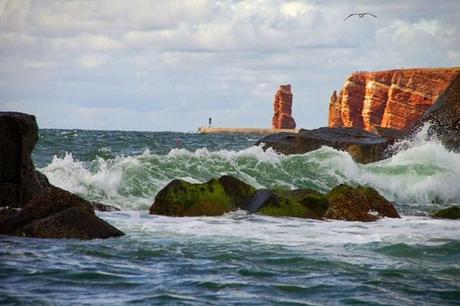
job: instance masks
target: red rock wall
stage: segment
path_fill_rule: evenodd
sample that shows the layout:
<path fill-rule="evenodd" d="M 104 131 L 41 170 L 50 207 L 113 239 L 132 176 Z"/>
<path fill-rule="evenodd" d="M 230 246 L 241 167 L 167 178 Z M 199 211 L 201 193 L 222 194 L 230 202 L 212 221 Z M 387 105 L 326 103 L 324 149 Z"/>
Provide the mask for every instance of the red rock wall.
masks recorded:
<path fill-rule="evenodd" d="M 407 69 L 372 72 L 356 72 L 350 75 L 346 80 L 343 88 L 338 95 L 334 92 L 331 97 L 329 109 L 329 127 L 356 127 L 371 131 L 377 126 L 399 129 L 406 132 L 415 121 L 419 120 L 427 110 L 460 72 L 460 68 L 433 69 Z"/>
<path fill-rule="evenodd" d="M 292 98 L 293 96 L 291 92 L 291 87 L 288 83 L 288 85 L 280 85 L 280 86 L 275 95 L 274 102 L 274 115 L 272 121 L 272 128 L 277 129 L 293 129 L 297 126 L 292 116 Z"/>

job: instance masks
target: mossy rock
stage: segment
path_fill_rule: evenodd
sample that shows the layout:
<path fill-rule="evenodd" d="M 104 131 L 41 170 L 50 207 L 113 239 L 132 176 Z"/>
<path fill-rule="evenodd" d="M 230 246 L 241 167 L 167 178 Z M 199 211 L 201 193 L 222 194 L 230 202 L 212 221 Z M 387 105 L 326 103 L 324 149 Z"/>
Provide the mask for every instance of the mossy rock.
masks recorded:
<path fill-rule="evenodd" d="M 454 219 L 459 219 L 460 217 L 460 207 L 454 206 L 452 206 L 445 209 L 440 210 L 434 213 L 433 216 L 435 218 Z"/>
<path fill-rule="evenodd" d="M 251 197 L 256 190 L 249 185 L 235 178 L 228 176 L 224 176 L 218 179 L 212 179 L 206 183 L 198 184 L 194 184 L 178 179 L 172 181 L 158 193 L 153 204 L 150 209 L 151 214 L 174 216 L 217 216 L 237 209 L 243 206 L 244 202 Z"/>
<path fill-rule="evenodd" d="M 321 219 L 328 208 L 328 202 L 326 197 L 322 194 L 316 191 L 308 189 L 290 190 L 281 190 L 269 190 L 270 194 L 257 212 L 263 215 L 275 216 L 294 217 L 318 219 Z"/>
<path fill-rule="evenodd" d="M 347 185 L 341 184 L 330 191 L 327 195 L 329 207 L 324 217 L 326 218 L 350 221 L 373 221 L 383 217 L 396 218 L 401 218 L 391 202 L 387 200 L 374 189 L 369 187 L 354 187 Z"/>
<path fill-rule="evenodd" d="M 238 208 L 243 209 L 245 203 L 256 193 L 256 189 L 250 185 L 234 177 L 228 175 L 224 175 L 217 180 L 223 187 L 225 192 L 230 199 L 232 204 L 234 208 Z"/>

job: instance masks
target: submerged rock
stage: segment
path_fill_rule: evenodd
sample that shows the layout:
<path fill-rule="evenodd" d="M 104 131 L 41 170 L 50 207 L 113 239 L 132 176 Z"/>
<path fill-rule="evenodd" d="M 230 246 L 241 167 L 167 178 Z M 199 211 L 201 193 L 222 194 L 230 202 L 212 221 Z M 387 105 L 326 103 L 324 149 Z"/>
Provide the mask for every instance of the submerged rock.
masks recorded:
<path fill-rule="evenodd" d="M 329 206 L 324 216 L 325 218 L 352 221 L 373 221 L 383 217 L 396 218 L 401 218 L 391 202 L 387 200 L 374 189 L 369 187 L 353 187 L 342 184 L 331 190 L 327 195 Z"/>
<path fill-rule="evenodd" d="M 228 176 L 224 176 L 219 179 L 212 179 L 206 183 L 198 184 L 194 184 L 178 179 L 172 181 L 159 192 L 155 198 L 154 202 L 150 209 L 151 214 L 174 216 L 217 216 L 240 208 L 255 191 L 251 186 L 235 178 Z"/>
<path fill-rule="evenodd" d="M 264 149 L 271 148 L 278 152 L 285 154 L 301 154 L 316 150 L 324 146 L 328 146 L 340 150 L 347 151 L 355 161 L 362 163 L 368 163 L 377 161 L 386 157 L 385 152 L 389 145 L 393 144 L 396 138 L 394 133 L 387 137 L 390 133 L 388 131 L 382 136 L 363 130 L 352 128 L 333 128 L 324 127 L 312 130 L 306 130 L 302 129 L 297 133 L 281 133 L 269 135 L 257 141 L 256 145 L 264 144 Z"/>
<path fill-rule="evenodd" d="M 308 189 L 289 190 L 277 189 L 272 190 L 262 189 L 257 190 L 245 183 L 231 176 L 225 176 L 218 179 L 213 179 L 203 184 L 193 184 L 180 180 L 173 180 L 158 193 L 153 204 L 150 209 L 151 214 L 174 216 L 215 216 L 239 209 L 270 216 L 294 217 L 316 219 L 334 219 L 352 221 L 373 221 L 383 217 L 400 218 L 392 203 L 388 201 L 375 190 L 368 187 L 353 187 L 345 185 L 339 185 L 327 194 L 323 194 L 314 190 Z"/>
<path fill-rule="evenodd" d="M 460 219 L 460 207 L 456 206 L 452 206 L 445 209 L 440 210 L 434 213 L 433 216 L 435 218 L 454 219 Z"/>
<path fill-rule="evenodd" d="M 0 234 L 14 235 L 19 236 L 42 238 L 64 238 L 87 239 L 104 238 L 115 237 L 124 235 L 124 233 L 114 227 L 96 216 L 91 203 L 71 193 L 56 187 L 50 187 L 44 192 L 36 196 L 21 210 L 13 214 L 0 216 Z"/>
<path fill-rule="evenodd" d="M 16 112 L 0 112 L 0 206 L 19 207 L 23 207 L 32 197 L 46 189 L 50 185 L 46 177 L 42 174 L 35 170 L 31 157 L 32 151 L 38 139 L 38 127 L 34 116 Z"/>

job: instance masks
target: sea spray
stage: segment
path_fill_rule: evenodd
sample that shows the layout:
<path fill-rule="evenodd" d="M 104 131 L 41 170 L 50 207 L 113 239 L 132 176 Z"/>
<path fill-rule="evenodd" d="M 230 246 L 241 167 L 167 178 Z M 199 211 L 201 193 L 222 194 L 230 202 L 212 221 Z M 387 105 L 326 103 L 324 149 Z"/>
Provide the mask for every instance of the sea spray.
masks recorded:
<path fill-rule="evenodd" d="M 336 185 L 342 183 L 367 185 L 375 188 L 409 212 L 419 213 L 429 211 L 434 207 L 430 202 L 445 203 L 460 201 L 460 190 L 458 180 L 460 176 L 460 154 L 449 151 L 434 139 L 426 139 L 426 130 L 422 129 L 413 139 L 396 144 L 393 148 L 395 154 L 386 160 L 366 165 L 355 163 L 347 153 L 327 147 L 304 154 L 284 156 L 270 149 L 265 151 L 261 147 L 253 146 L 237 150 L 220 150 L 212 151 L 204 147 L 193 150 L 173 148 L 166 154 L 153 153 L 147 148 L 142 153 L 128 156 L 122 155 L 107 159 L 97 157 L 91 160 L 80 161 L 69 152 L 60 157 L 55 156 L 51 162 L 41 169 L 49 178 L 52 183 L 90 199 L 111 203 L 125 209 L 146 210 L 152 203 L 156 193 L 172 179 L 179 178 L 192 182 L 201 182 L 226 174 L 233 175 L 258 188 L 312 188 L 325 193 Z M 193 133 L 188 137 L 196 137 Z M 103 147 L 111 147 L 108 143 Z"/>

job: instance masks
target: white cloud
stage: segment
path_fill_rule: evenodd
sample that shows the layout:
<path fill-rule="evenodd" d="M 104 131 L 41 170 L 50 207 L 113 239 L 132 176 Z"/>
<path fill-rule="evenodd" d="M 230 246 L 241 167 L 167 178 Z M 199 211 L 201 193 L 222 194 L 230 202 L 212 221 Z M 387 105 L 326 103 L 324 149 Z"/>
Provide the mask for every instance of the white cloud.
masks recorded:
<path fill-rule="evenodd" d="M 435 6 L 428 0 L 404 2 L 393 0 L 383 2 L 358 0 L 348 4 L 341 1 L 284 1 L 280 0 L 222 1 L 201 0 L 141 1 L 108 0 L 94 1 L 0 1 L 0 109 L 6 107 L 8 101 L 21 101 L 8 106 L 37 113 L 45 126 L 79 125 L 90 128 L 176 129 L 191 130 L 211 113 L 216 121 L 229 126 L 270 126 L 273 94 L 280 83 L 292 83 L 294 94 L 294 116 L 301 127 L 314 127 L 327 124 L 327 106 L 330 93 L 341 86 L 345 77 L 353 71 L 417 66 L 459 66 L 460 35 L 457 29 L 460 18 L 460 2 L 440 0 L 440 4 Z M 376 13 L 380 18 L 358 18 L 343 23 L 343 18 L 351 11 L 367 10 Z M 40 101 L 38 109 L 34 101 Z"/>

